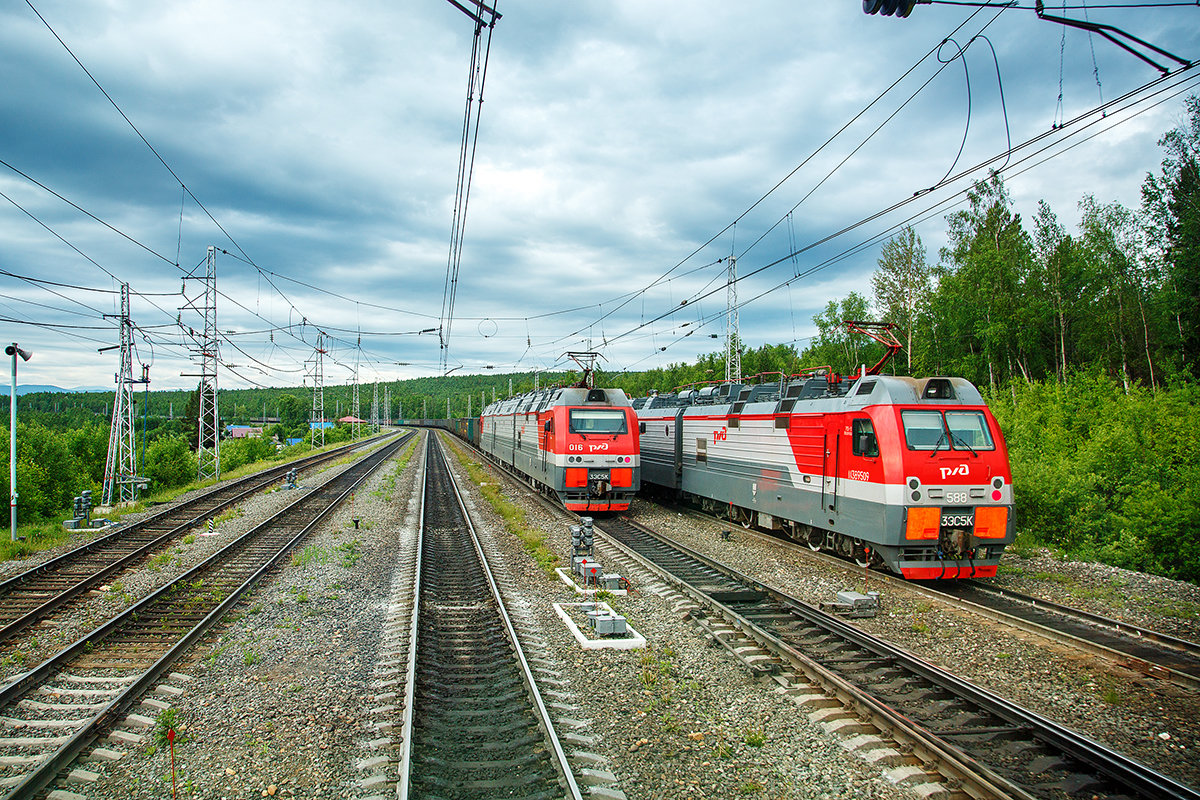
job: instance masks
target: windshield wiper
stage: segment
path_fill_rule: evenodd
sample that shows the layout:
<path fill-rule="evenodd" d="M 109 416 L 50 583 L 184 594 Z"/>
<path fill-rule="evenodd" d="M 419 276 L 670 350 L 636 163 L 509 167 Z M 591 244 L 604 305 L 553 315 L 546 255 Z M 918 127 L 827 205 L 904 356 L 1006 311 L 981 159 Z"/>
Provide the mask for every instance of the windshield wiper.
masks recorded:
<path fill-rule="evenodd" d="M 944 428 L 941 434 L 934 446 L 930 458 L 932 458 L 938 451 L 939 453 L 941 443 L 946 439 L 946 432 Z"/>
<path fill-rule="evenodd" d="M 952 432 L 951 438 L 952 443 L 961 445 L 967 448 L 971 452 L 974 457 L 979 458 L 978 453 L 964 440 L 956 436 Z"/>

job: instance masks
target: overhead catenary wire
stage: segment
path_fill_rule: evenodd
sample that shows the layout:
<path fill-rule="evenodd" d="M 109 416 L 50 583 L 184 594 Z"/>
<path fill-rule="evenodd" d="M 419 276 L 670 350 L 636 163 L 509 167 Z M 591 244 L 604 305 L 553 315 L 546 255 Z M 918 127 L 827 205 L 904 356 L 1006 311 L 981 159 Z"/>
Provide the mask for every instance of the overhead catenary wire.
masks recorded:
<path fill-rule="evenodd" d="M 492 36 L 496 18 L 496 3 L 493 3 L 491 24 L 487 26 L 488 34 L 480 67 L 479 54 L 481 32 L 485 26 L 483 20 L 477 17 L 473 37 L 459 161 L 446 278 L 442 304 L 440 341 L 442 369 L 447 367 L 462 254 L 468 209 L 478 143 L 479 127 L 482 111 Z M 471 114 L 477 77 L 479 95 L 475 110 L 475 118 L 472 126 Z"/>
<path fill-rule="evenodd" d="M 963 170 L 943 181 L 939 186 L 951 183 L 987 168 L 998 161 L 1010 159 L 1013 152 L 1035 145 L 1067 129 L 1083 125 L 1090 127 L 1106 120 L 1108 111 L 1127 100 L 1131 100 L 1130 107 L 1145 99 L 1140 97 L 1146 90 L 1182 76 L 1194 69 L 1194 65 L 1186 69 L 1177 71 L 1169 76 L 1162 76 L 1096 108 L 1090 110 L 1054 129 L 1038 134 L 1019 144 Z M 777 259 L 739 276 L 737 281 L 742 282 L 771 268 L 868 224 L 925 196 L 929 191 L 918 192 L 883 209 L 875 212 Z M 677 313 L 681 307 L 672 307 L 657 316 L 609 339 L 611 343 L 623 338 L 647 326 Z M 1043 148 L 1008 166 L 1021 165 L 1054 144 L 1053 142 Z M 955 194 L 964 195 L 973 187 L 974 183 Z M 708 292 L 707 297 L 723 290 L 723 286 Z M 1164 87 L 1152 95 L 1170 91 L 1172 87 Z M 1190 82 L 1186 88 L 1179 89 L 1177 93 L 1183 93 L 1194 84 Z M 799 277 L 805 277 L 814 271 L 802 272 Z M 1124 120 L 1116 120 L 1112 124 L 1121 124 Z M 1074 131 L 1069 135 L 1078 135 Z"/>

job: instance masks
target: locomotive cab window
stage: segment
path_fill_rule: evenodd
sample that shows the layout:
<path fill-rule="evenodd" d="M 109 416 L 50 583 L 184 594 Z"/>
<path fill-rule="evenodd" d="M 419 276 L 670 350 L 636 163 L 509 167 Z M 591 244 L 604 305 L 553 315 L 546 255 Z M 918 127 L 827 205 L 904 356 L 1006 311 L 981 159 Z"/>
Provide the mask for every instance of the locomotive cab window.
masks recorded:
<path fill-rule="evenodd" d="M 946 411 L 944 417 L 941 411 L 926 411 L 906 410 L 901 412 L 907 447 L 912 450 L 934 450 L 949 449 L 970 451 L 995 450 L 995 445 L 984 414 L 979 411 Z"/>
<path fill-rule="evenodd" d="M 988 450 L 993 450 L 995 446 L 989 431 L 986 419 L 983 413 L 978 411 L 947 411 L 945 415 L 952 445 L 955 449 Z"/>
<path fill-rule="evenodd" d="M 575 434 L 623 434 L 627 432 L 625 412 L 620 409 L 577 409 L 570 409 L 569 416 L 569 432 Z"/>
<path fill-rule="evenodd" d="M 941 411 L 903 410 L 901 415 L 907 447 L 912 450 L 926 450 L 949 449 L 949 443 L 944 421 Z"/>
<path fill-rule="evenodd" d="M 853 435 L 852 448 L 853 455 L 858 456 L 875 457 L 879 456 L 878 442 L 870 419 L 854 419 L 852 431 Z"/>

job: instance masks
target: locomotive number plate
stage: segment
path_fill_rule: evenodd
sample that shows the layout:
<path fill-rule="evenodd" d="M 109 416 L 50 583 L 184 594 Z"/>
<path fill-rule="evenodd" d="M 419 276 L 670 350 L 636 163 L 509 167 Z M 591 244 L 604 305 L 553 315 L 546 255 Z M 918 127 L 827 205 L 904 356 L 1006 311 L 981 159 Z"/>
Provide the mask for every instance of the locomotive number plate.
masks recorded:
<path fill-rule="evenodd" d="M 973 528 L 974 524 L 974 516 L 973 512 L 959 513 L 951 513 L 943 512 L 941 516 L 941 527 L 964 528 Z"/>
<path fill-rule="evenodd" d="M 588 474 L 589 480 L 606 479 L 609 477 L 609 471 L 606 469 L 590 469 Z"/>

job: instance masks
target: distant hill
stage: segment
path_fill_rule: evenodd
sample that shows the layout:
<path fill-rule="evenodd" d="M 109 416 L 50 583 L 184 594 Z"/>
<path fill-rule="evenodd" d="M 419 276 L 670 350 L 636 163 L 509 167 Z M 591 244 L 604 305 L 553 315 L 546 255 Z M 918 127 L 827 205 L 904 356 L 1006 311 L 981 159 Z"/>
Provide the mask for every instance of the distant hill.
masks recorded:
<path fill-rule="evenodd" d="M 96 387 L 78 387 L 67 389 L 51 385 L 23 385 L 19 384 L 17 387 L 17 393 L 18 397 L 32 393 L 44 392 L 51 393 L 73 393 L 103 391 L 107 391 L 112 392 L 112 388 Z M 10 392 L 10 383 L 3 383 L 0 387 L 0 397 L 7 397 Z"/>

